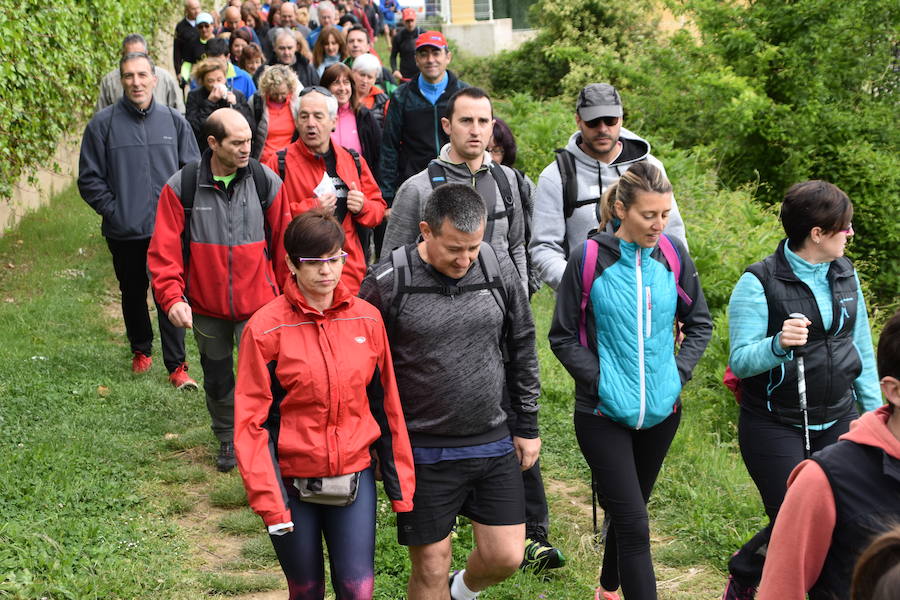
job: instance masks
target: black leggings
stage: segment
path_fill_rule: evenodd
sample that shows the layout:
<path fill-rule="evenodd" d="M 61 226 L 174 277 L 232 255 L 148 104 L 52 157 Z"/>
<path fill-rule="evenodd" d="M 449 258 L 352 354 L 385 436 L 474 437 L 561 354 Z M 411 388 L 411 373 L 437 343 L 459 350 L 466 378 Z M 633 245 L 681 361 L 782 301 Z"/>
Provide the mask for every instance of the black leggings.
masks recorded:
<path fill-rule="evenodd" d="M 804 436 L 802 427 L 781 423 L 771 418 L 741 408 L 738 426 L 739 441 L 742 457 L 749 473 L 759 491 L 767 514 L 770 520 L 768 525 L 749 540 L 730 560 L 729 571 L 738 581 L 746 586 L 757 586 L 760 580 L 767 546 L 776 516 L 786 494 L 788 477 L 792 471 L 804 458 Z M 810 430 L 810 447 L 813 453 L 836 442 L 838 438 L 849 430 L 849 424 L 858 417 L 857 411 L 853 409 L 828 428 L 823 430 Z"/>
<path fill-rule="evenodd" d="M 680 420 L 680 411 L 673 414 L 656 426 L 642 430 L 633 430 L 604 417 L 575 412 L 574 420 L 576 434 L 581 451 L 592 471 L 604 509 L 610 520 L 604 551 L 600 580 L 601 587 L 609 591 L 618 589 L 620 582 L 627 600 L 655 600 L 657 596 L 655 575 L 651 558 L 649 520 L 646 506 L 663 461 L 677 430 Z"/>

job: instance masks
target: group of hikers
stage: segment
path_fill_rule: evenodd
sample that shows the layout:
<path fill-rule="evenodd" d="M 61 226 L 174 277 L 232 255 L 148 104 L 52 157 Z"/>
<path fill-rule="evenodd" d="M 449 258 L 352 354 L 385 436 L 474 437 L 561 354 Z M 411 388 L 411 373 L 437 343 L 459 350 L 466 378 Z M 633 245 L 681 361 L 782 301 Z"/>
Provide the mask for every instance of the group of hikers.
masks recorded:
<path fill-rule="evenodd" d="M 574 432 L 592 475 L 592 492 L 607 517 L 597 599 L 657 599 L 647 503 L 682 416 L 681 394 L 711 337 L 713 325 L 670 181 L 647 141 L 624 127 L 620 93 L 609 83 L 587 84 L 575 100 L 575 131 L 535 182 L 517 168 L 515 134 L 494 114 L 490 95 L 461 81 L 448 68 L 452 55 L 441 32 L 417 30 L 413 9 L 399 11 L 405 26 L 393 39 L 402 67 L 392 74 L 372 52 L 375 34 L 385 34 L 370 2 L 260 5 L 254 0 L 224 8 L 219 32 L 196 0 L 188 0 L 176 34 L 176 59 L 191 65 L 178 79 L 155 65 L 140 34 L 125 37 L 118 69 L 104 77 L 95 115 L 84 130 L 78 184 L 82 197 L 99 214 L 119 285 L 133 373 L 151 371 L 153 334 L 146 293 L 153 289 L 165 368 L 175 389 L 198 389 L 185 361 L 185 329 L 192 329 L 199 352 L 207 407 L 219 447 L 215 466 L 224 473 L 238 465 L 251 507 L 263 520 L 294 599 L 325 598 L 324 537 L 335 598 L 370 599 L 375 591 L 376 481 L 380 480 L 397 518 L 397 541 L 409 548 L 409 599 L 470 600 L 520 569 L 539 571 L 565 566 L 564 552 L 549 542 L 550 517 L 540 467 L 539 368 L 530 298 L 545 283 L 556 296 L 549 346 L 574 380 Z M 853 204 L 844 192 L 826 181 L 799 182 L 786 191 L 779 214 L 786 238 L 740 276 L 729 302 L 730 357 L 726 380 L 739 399 L 738 436 L 742 457 L 763 501 L 770 523 L 731 557 L 724 600 L 848 598 L 900 598 L 900 532 L 890 529 L 900 507 L 900 312 L 881 331 L 877 362 L 859 278 L 843 251 L 853 233 Z M 475 543 L 462 569 L 452 570 L 452 539 L 459 515 L 471 520 Z M 270 57 L 244 78 L 232 55 L 240 31 Z M 311 63 L 302 50 L 310 41 L 324 52 Z M 280 31 L 266 30 L 276 9 Z"/>

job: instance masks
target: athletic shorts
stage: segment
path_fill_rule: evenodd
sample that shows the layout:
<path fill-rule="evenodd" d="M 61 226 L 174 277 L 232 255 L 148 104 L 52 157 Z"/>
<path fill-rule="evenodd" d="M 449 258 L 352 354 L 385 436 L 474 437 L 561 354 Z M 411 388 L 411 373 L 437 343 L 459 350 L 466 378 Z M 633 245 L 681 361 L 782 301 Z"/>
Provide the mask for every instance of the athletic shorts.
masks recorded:
<path fill-rule="evenodd" d="M 517 525 L 525 523 L 525 502 L 522 476 L 516 453 L 511 452 L 503 456 L 497 457 L 442 461 L 434 464 L 415 464 L 416 486 L 413 502 L 413 511 L 397 514 L 398 543 L 408 546 L 425 545 L 441 541 L 449 535 L 455 523 L 456 515 L 463 515 L 478 523 L 493 526 Z"/>

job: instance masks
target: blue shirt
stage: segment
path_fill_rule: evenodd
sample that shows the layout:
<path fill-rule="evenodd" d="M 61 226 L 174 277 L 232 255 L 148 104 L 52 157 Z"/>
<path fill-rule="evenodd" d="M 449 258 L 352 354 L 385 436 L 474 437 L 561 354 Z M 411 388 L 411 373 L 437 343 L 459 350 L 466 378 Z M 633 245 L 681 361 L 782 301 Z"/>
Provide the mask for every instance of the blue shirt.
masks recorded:
<path fill-rule="evenodd" d="M 479 445 L 447 448 L 421 447 L 412 447 L 414 464 L 434 464 L 447 460 L 459 460 L 479 458 L 488 458 L 504 456 L 515 450 L 510 435 L 500 440 Z"/>
<path fill-rule="evenodd" d="M 427 82 L 422 74 L 419 74 L 418 79 L 418 85 L 421 92 L 426 99 L 432 104 L 436 104 L 441 95 L 447 88 L 449 77 L 445 71 L 444 77 L 438 83 L 434 84 Z"/>

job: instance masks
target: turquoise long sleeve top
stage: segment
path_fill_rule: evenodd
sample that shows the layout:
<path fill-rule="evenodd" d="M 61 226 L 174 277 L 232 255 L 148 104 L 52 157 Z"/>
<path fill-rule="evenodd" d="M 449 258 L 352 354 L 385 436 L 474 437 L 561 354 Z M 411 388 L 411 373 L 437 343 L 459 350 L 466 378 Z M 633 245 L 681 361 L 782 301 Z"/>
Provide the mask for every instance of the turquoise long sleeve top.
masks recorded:
<path fill-rule="evenodd" d="M 729 320 L 730 350 L 729 364 L 735 375 L 741 378 L 748 377 L 767 371 L 793 359 L 793 353 L 780 345 L 780 331 L 772 337 L 768 335 L 768 306 L 761 282 L 752 273 L 744 273 L 733 290 L 728 307 Z M 875 358 L 865 301 L 861 291 L 858 276 L 854 273 L 858 295 L 857 316 L 853 333 L 853 342 L 862 362 L 862 371 L 853 384 L 862 411 L 877 409 L 883 402 L 877 375 Z M 814 295 L 825 328 L 830 329 L 833 320 L 831 296 L 827 275 L 831 263 L 812 264 L 806 261 L 784 244 L 785 256 L 796 276 L 810 288 Z M 826 423 L 814 428 L 823 430 L 834 423 Z"/>

